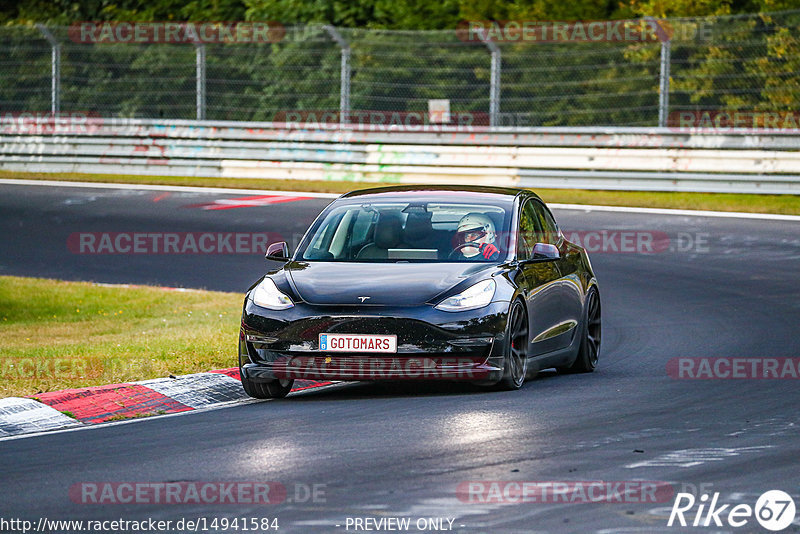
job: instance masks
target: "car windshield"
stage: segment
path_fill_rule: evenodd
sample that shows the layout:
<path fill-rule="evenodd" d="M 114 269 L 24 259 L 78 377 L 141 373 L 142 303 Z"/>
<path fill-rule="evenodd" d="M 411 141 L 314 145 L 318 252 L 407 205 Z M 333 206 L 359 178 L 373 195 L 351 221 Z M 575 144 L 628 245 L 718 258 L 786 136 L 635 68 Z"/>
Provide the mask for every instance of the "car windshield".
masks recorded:
<path fill-rule="evenodd" d="M 331 206 L 325 215 L 316 222 L 300 245 L 296 258 L 308 261 L 374 262 L 442 262 L 465 261 L 497 262 L 506 256 L 507 246 L 501 236 L 507 236 L 511 218 L 511 206 L 475 203 L 410 201 L 406 202 L 371 202 L 358 204 L 350 203 Z"/>

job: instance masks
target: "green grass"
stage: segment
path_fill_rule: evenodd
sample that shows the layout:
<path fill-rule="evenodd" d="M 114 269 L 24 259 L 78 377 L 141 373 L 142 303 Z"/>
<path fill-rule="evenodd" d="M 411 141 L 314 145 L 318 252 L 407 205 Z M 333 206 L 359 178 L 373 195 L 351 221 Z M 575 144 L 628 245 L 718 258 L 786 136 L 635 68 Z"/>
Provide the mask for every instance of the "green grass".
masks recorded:
<path fill-rule="evenodd" d="M 236 366 L 237 340 L 242 300 L 241 294 L 204 291 L 176 292 L 147 287 L 103 287 L 88 283 L 2 276 L 0 284 L 0 397 L 29 395 L 68 388 L 107 384 L 227 368 Z"/>
<path fill-rule="evenodd" d="M 356 189 L 379 186 L 379 183 L 321 181 L 264 179 L 234 178 L 218 178 L 128 175 L 117 174 L 41 173 L 10 171 L 0 171 L 0 179 L 52 180 L 90 182 L 192 186 L 232 188 L 289 191 L 304 191 L 342 194 Z"/>
<path fill-rule="evenodd" d="M 556 189 L 534 189 L 544 200 L 551 203 L 565 203 L 703 210 L 730 211 L 800 215 L 800 195 L 769 195 L 705 193 L 642 192 Z M 374 187 L 382 184 L 372 182 L 324 181 L 212 178 L 124 175 L 58 174 L 0 171 L 0 178 L 97 182 L 240 188 L 249 189 L 320 192 L 341 194 L 352 190 Z"/>
<path fill-rule="evenodd" d="M 547 203 L 591 204 L 613 206 L 627 206 L 659 208 L 723 211 L 800 215 L 800 195 L 772 195 L 708 193 L 662 192 L 605 191 L 540 189 L 536 191 Z"/>

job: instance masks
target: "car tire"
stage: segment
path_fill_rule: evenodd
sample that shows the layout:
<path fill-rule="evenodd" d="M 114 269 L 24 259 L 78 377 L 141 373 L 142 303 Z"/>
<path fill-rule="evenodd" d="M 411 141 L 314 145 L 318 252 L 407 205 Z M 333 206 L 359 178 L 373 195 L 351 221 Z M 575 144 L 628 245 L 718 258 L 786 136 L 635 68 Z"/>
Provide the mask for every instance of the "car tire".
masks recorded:
<path fill-rule="evenodd" d="M 277 398 L 283 398 L 291 391 L 293 384 L 293 379 L 278 379 L 268 382 L 255 382 L 248 379 L 242 374 L 240 368 L 240 375 L 242 379 L 242 385 L 248 396 L 258 399 Z"/>
<path fill-rule="evenodd" d="M 504 351 L 503 377 L 494 387 L 499 390 L 516 390 L 522 387 L 528 374 L 527 348 L 528 338 L 528 324 L 524 304 L 516 299 L 509 310 Z"/>
<path fill-rule="evenodd" d="M 584 373 L 593 372 L 597 366 L 599 355 L 601 339 L 601 307 L 599 295 L 595 288 L 591 288 L 587 295 L 584 313 L 584 325 L 581 342 L 576 359 L 571 365 L 559 368 L 558 371 L 565 374 Z"/>

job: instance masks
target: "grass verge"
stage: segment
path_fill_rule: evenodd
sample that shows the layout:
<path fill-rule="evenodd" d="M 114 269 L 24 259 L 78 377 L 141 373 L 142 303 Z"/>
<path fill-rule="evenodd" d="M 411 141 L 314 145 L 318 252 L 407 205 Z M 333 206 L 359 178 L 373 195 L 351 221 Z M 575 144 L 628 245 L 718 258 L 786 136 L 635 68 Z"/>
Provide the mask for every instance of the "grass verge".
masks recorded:
<path fill-rule="evenodd" d="M 205 291 L 177 292 L 148 287 L 105 287 L 83 282 L 67 282 L 43 279 L 0 276 L 0 397 L 29 395 L 68 388 L 107 384 L 227 368 L 236 365 L 236 347 L 242 299 L 240 294 Z"/>
<path fill-rule="evenodd" d="M 564 203 L 663 208 L 800 215 L 800 195 L 768 195 L 713 193 L 684 193 L 550 189 L 534 189 L 547 203 Z M 183 177 L 103 174 L 58 174 L 4 171 L 0 171 L 0 178 L 13 179 L 50 180 L 191 186 L 218 187 L 270 190 L 319 192 L 341 194 L 352 190 L 375 187 L 383 184 L 371 182 L 351 182 L 319 181 Z"/>

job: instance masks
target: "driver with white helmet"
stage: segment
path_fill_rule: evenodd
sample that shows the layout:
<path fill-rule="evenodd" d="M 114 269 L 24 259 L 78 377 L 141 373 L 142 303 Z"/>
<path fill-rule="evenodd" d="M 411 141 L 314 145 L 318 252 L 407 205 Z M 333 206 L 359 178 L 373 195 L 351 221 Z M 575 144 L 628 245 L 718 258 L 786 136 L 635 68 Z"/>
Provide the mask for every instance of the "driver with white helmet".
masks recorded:
<path fill-rule="evenodd" d="M 456 234 L 454 256 L 459 254 L 466 258 L 472 258 L 480 254 L 485 260 L 497 260 L 501 253 L 495 245 L 496 234 L 494 223 L 486 214 L 473 212 L 467 214 L 460 219 Z"/>

